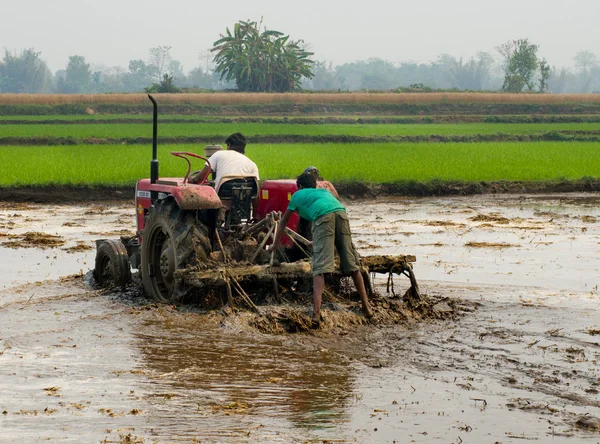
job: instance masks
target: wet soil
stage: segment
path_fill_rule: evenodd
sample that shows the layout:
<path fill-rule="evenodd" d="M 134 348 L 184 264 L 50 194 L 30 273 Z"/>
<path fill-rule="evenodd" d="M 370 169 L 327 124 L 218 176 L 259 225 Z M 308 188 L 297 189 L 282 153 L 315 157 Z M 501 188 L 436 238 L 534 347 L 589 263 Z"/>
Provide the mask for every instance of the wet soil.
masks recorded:
<path fill-rule="evenodd" d="M 3 273 L 0 277 L 0 442 L 416 442 L 598 442 L 600 421 L 600 323 L 598 286 L 600 279 L 600 194 L 545 195 L 493 195 L 465 197 L 385 199 L 353 202 L 346 200 L 355 240 L 362 254 L 415 254 L 414 270 L 423 291 L 434 300 L 439 317 L 418 317 L 396 324 L 356 322 L 293 334 L 263 333 L 251 324 L 250 312 L 225 315 L 219 311 L 205 312 L 194 306 L 157 305 L 145 300 L 135 285 L 123 292 L 98 291 L 89 286 L 95 251 L 77 249 L 77 245 L 95 248 L 94 239 L 136 230 L 130 202 L 68 205 L 5 202 L 0 205 L 0 240 L 27 238 L 27 232 L 60 238 L 65 244 L 48 246 L 38 235 L 39 245 L 0 246 Z M 381 295 L 379 310 L 396 303 L 386 292 L 386 276 L 378 276 L 375 282 Z M 408 288 L 406 279 L 395 282 L 396 294 Z M 330 319 L 336 310 L 330 301 L 323 314 Z M 349 319 L 361 319 L 360 315 L 348 312 Z"/>

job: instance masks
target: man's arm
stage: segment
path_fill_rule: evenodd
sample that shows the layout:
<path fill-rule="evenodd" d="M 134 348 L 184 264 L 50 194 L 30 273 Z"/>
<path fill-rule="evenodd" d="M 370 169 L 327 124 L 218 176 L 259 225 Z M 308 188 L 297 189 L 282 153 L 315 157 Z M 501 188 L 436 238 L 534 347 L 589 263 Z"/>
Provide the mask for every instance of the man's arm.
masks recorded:
<path fill-rule="evenodd" d="M 210 165 L 206 164 L 204 168 L 202 170 L 194 172 L 190 175 L 188 179 L 188 183 L 195 184 L 202 183 L 205 179 L 212 171 L 212 169 Z"/>
<path fill-rule="evenodd" d="M 278 228 L 276 233 L 275 238 L 272 244 L 269 248 L 269 250 L 276 250 L 280 245 L 280 240 L 288 223 L 290 218 L 294 211 L 287 209 L 279 222 Z"/>

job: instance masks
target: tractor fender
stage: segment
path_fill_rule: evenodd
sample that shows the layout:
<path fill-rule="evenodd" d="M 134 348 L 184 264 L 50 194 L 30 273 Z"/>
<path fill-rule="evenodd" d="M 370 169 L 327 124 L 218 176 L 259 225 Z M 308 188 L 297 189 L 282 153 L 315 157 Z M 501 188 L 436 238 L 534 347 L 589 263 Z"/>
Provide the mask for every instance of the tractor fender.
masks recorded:
<path fill-rule="evenodd" d="M 211 186 L 195 185 L 189 185 L 185 186 L 177 186 L 172 189 L 171 193 L 180 208 L 184 210 L 218 209 L 222 207 L 222 203 L 215 190 Z"/>

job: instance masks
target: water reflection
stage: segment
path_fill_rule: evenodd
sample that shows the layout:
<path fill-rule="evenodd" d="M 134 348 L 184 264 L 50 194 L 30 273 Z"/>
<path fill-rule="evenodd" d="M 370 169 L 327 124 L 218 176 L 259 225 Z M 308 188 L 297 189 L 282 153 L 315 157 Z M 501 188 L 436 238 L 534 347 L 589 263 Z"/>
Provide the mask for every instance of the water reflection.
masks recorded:
<path fill-rule="evenodd" d="M 330 434 L 342 424 L 351 421 L 347 411 L 353 391 L 355 376 L 348 360 L 325 350 L 308 351 L 306 347 L 296 347 L 278 339 L 263 336 L 253 337 L 248 334 L 226 331 L 222 328 L 203 325 L 202 315 L 198 315 L 195 325 L 174 326 L 174 320 L 157 320 L 145 325 L 143 331 L 137 334 L 141 356 L 149 372 L 148 401 L 158 414 L 153 420 L 154 432 L 158 434 L 168 433 L 170 437 L 197 435 L 217 437 L 240 436 L 263 426 L 271 432 L 279 430 L 289 438 L 293 435 L 304 436 L 310 431 L 319 434 Z M 181 421 L 182 414 L 189 421 Z"/>

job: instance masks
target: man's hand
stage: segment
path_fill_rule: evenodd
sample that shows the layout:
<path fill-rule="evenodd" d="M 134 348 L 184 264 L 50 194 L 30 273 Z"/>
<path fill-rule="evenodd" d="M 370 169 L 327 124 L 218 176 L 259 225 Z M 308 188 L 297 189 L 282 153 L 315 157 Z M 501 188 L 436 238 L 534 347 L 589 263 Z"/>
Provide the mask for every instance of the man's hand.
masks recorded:
<path fill-rule="evenodd" d="M 266 251 L 273 251 L 279 248 L 280 244 L 280 240 L 286 227 L 291 215 L 292 215 L 293 211 L 288 208 L 281 218 L 272 244 Z"/>
<path fill-rule="evenodd" d="M 198 171 L 193 171 L 188 178 L 188 183 L 195 184 L 199 184 L 203 183 L 208 176 L 212 171 L 212 170 L 209 164 L 205 164 L 204 168 L 202 170 Z"/>

